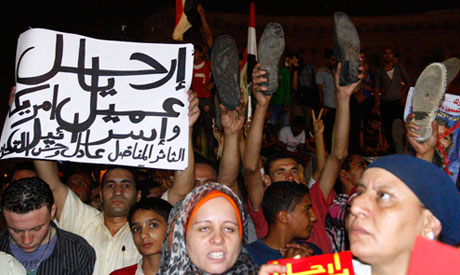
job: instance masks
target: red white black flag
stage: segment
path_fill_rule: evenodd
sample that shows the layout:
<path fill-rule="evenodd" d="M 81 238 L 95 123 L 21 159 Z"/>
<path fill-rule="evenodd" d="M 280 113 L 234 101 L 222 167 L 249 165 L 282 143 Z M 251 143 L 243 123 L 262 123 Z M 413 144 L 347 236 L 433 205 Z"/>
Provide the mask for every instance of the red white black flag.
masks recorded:
<path fill-rule="evenodd" d="M 255 9 L 254 2 L 251 2 L 250 5 L 249 19 L 248 36 L 248 42 L 244 52 L 243 58 L 240 70 L 240 86 L 244 91 L 244 97 L 248 111 L 248 119 L 251 115 L 251 109 L 250 94 L 248 86 L 252 81 L 252 71 L 256 63 L 257 57 L 256 27 L 255 16 Z"/>
<path fill-rule="evenodd" d="M 191 8 L 192 4 L 190 3 L 194 1 L 188 0 L 176 0 L 176 18 L 175 27 L 173 32 L 172 37 L 175 40 L 179 40 L 179 41 L 183 40 L 184 33 L 190 28 L 192 27 L 192 26 L 188 19 L 186 14 L 187 10 Z"/>

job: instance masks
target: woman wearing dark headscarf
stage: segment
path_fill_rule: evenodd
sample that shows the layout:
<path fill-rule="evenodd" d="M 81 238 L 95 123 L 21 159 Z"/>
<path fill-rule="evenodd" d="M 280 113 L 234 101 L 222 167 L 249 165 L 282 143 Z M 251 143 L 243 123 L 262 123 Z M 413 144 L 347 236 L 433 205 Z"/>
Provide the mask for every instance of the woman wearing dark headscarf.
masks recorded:
<path fill-rule="evenodd" d="M 354 262 L 355 274 L 371 274 L 375 275 L 388 274 L 394 275 L 407 273 L 413 245 L 417 235 L 451 245 L 456 245 L 460 240 L 460 197 L 454 183 L 444 172 L 434 165 L 426 161 L 407 155 L 390 155 L 382 158 L 369 165 L 357 187 L 357 192 L 355 197 L 351 199 L 350 215 L 347 224 L 351 253 L 360 260 Z"/>
<path fill-rule="evenodd" d="M 160 274 L 253 274 L 257 273 L 257 268 L 242 244 L 246 239 L 248 226 L 246 217 L 241 200 L 227 187 L 217 183 L 212 183 L 195 188 L 184 200 L 176 204 L 170 213 L 167 237 L 162 248 L 162 265 L 160 269 Z"/>

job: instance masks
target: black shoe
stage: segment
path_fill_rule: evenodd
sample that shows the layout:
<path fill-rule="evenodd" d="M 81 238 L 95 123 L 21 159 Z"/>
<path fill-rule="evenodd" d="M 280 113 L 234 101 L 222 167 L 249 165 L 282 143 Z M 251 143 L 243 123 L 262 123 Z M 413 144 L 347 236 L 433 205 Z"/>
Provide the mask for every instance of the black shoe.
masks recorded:
<path fill-rule="evenodd" d="M 359 58 L 360 48 L 360 41 L 358 33 L 353 23 L 345 13 L 341 12 L 336 12 L 334 15 L 334 35 L 335 53 L 337 57 L 337 61 L 342 63 L 341 72 L 339 80 L 339 86 L 345 86 L 359 81 L 358 75 L 360 62 Z"/>
<path fill-rule="evenodd" d="M 229 35 L 220 35 L 215 41 L 212 49 L 211 64 L 213 77 L 216 83 L 217 91 L 219 96 L 219 100 L 228 110 L 233 110 L 240 105 L 240 97 L 241 97 L 239 76 L 240 78 L 239 65 L 239 56 L 237 46 L 233 38 Z"/>
<path fill-rule="evenodd" d="M 284 33 L 281 25 L 277 23 L 268 23 L 260 39 L 258 49 L 258 62 L 261 64 L 259 69 L 267 71 L 265 76 L 269 81 L 260 84 L 267 87 L 269 89 L 264 93 L 267 95 L 273 94 L 277 90 L 278 86 L 278 81 L 279 61 L 285 47 Z"/>

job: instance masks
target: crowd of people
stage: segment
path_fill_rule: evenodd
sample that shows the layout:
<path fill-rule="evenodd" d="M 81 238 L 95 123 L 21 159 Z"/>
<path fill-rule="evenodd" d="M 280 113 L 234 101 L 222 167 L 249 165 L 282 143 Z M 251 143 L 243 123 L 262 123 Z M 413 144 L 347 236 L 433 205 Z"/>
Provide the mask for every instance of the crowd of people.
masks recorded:
<path fill-rule="evenodd" d="M 432 134 L 426 141 L 420 142 L 416 114 L 409 115 L 405 124 L 403 109 L 408 89 L 412 84 L 404 68 L 396 59 L 392 47 L 383 48 L 383 66 L 371 72 L 364 51 L 357 52 L 359 71 L 355 81 L 342 82 L 342 76 L 353 73 L 349 60 L 331 50 L 325 50 L 324 67 L 317 67 L 303 56 L 266 47 L 265 43 L 273 43 L 284 49 L 284 36 L 272 31 L 259 48 L 273 49 L 259 52 L 259 62 L 253 69 L 249 103 L 242 95 L 236 108 L 227 108 L 228 98 L 221 97 L 215 83 L 222 80 L 213 77 L 212 62 L 204 49 L 215 46 L 208 29 L 206 43 L 195 47 L 192 86 L 188 92 L 189 140 L 188 168 L 181 171 L 23 159 L 9 174 L 8 183 L 2 186 L 1 209 L 0 261 L 15 274 L 266 274 L 287 272 L 284 266 L 266 263 L 282 258 L 303 257 L 351 250 L 355 274 L 406 274 L 416 235 L 458 247 L 460 240 L 460 196 L 455 184 L 442 168 L 433 163 L 437 151 L 438 127 L 435 121 L 431 124 Z M 432 88 L 441 85 L 442 79 L 432 79 Z M 266 62 L 274 62 L 278 68 L 267 66 Z M 201 18 L 205 21 L 204 11 L 200 9 Z M 270 81 L 274 72 L 277 82 Z"/>

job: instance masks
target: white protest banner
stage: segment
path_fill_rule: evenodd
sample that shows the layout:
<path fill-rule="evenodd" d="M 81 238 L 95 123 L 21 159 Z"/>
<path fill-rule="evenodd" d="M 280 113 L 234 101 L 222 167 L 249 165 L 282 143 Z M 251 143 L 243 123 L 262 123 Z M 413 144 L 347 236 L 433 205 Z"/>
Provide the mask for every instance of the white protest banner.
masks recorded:
<path fill-rule="evenodd" d="M 437 114 L 436 119 L 438 126 L 438 142 L 433 163 L 442 168 L 450 176 L 455 184 L 459 173 L 460 161 L 460 96 L 446 93 L 440 106 Z M 408 115 L 413 112 L 412 103 L 414 88 L 412 87 L 409 91 L 405 107 L 404 120 L 406 120 Z"/>
<path fill-rule="evenodd" d="M 81 162 L 103 164 L 111 164 L 168 169 L 183 169 L 187 168 L 188 150 L 188 109 L 187 92 L 191 84 L 193 65 L 193 44 L 165 44 L 143 43 L 100 40 L 73 34 L 57 32 L 44 29 L 30 29 L 19 36 L 16 60 L 16 94 L 4 124 L 1 140 L 0 158 L 4 159 L 17 157 Z"/>

